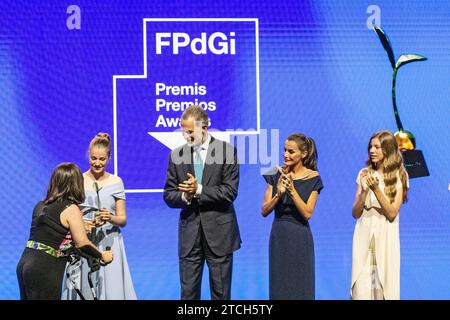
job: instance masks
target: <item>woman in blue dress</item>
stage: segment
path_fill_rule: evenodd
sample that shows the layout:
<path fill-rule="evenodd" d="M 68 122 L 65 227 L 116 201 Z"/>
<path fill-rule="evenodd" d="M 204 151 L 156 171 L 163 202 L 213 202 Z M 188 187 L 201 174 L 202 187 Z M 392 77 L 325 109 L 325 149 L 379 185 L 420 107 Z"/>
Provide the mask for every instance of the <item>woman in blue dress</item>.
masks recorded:
<path fill-rule="evenodd" d="M 133 300 L 137 299 L 128 265 L 121 229 L 126 225 L 127 218 L 126 213 L 124 184 L 119 177 L 105 171 L 110 158 L 110 136 L 105 133 L 99 133 L 92 140 L 89 147 L 89 157 L 90 169 L 83 174 L 86 199 L 80 206 L 84 216 L 86 229 L 90 232 L 91 238 L 101 251 L 110 246 L 114 256 L 114 261 L 93 274 L 93 284 L 95 288 L 97 298 L 101 300 Z M 78 288 L 86 299 L 93 299 L 89 285 L 87 275 L 90 269 L 86 260 L 82 258 L 79 263 L 67 266 L 66 273 L 70 275 L 69 280 L 64 281 L 63 300 L 81 299 L 74 288 Z"/>
<path fill-rule="evenodd" d="M 315 282 L 314 249 L 313 239 L 308 220 L 312 217 L 318 196 L 323 186 L 321 179 L 317 171 L 317 152 L 315 143 L 313 139 L 297 133 L 289 136 L 284 143 L 284 166 L 273 169 L 264 175 L 267 185 L 261 212 L 265 218 L 275 209 L 275 215 L 270 236 L 269 253 L 269 297 L 273 300 L 283 299 L 290 300 L 315 300 Z"/>

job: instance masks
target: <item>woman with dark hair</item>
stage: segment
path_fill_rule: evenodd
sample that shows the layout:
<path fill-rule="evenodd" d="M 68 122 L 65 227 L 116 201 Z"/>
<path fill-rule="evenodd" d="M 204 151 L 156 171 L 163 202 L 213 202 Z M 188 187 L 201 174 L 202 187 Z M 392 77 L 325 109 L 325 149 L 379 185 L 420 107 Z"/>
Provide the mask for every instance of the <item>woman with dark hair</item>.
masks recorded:
<path fill-rule="evenodd" d="M 317 152 L 315 143 L 313 139 L 302 134 L 292 134 L 286 140 L 284 146 L 284 167 L 279 167 L 264 174 L 267 186 L 261 212 L 265 218 L 275 209 L 275 215 L 270 236 L 269 255 L 269 271 L 270 299 L 309 300 L 315 299 L 315 263 L 313 238 L 308 221 L 312 217 L 318 196 L 323 187 L 322 181 L 317 170 Z"/>
<path fill-rule="evenodd" d="M 61 288 L 64 271 L 67 260 L 67 254 L 71 247 L 72 239 L 77 248 L 88 248 L 88 251 L 105 263 L 112 262 L 112 251 L 99 252 L 93 244 L 87 239 L 81 212 L 77 205 L 84 201 L 83 177 L 81 171 L 74 163 L 62 163 L 56 167 L 52 174 L 46 198 L 37 204 L 33 212 L 32 222 L 29 239 L 17 267 L 17 273 L 20 290 L 21 300 L 59 300 L 61 296 Z"/>
<path fill-rule="evenodd" d="M 353 242 L 351 287 L 350 294 L 352 299 L 377 300 L 383 300 L 400 299 L 400 250 L 399 227 L 399 211 L 402 204 L 406 202 L 409 185 L 408 176 L 403 164 L 403 160 L 394 135 L 388 131 L 378 131 L 369 139 L 367 166 L 360 171 L 357 178 L 357 188 L 351 215 L 357 220 L 354 232 Z"/>

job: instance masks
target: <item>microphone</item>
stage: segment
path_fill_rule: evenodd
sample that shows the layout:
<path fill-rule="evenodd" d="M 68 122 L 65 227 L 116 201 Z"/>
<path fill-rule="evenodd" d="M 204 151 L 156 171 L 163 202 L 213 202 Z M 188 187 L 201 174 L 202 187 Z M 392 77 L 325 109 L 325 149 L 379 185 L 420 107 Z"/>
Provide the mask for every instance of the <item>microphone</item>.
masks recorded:
<path fill-rule="evenodd" d="M 93 244 L 96 245 L 96 228 L 95 226 L 91 228 L 90 235 L 90 239 Z"/>

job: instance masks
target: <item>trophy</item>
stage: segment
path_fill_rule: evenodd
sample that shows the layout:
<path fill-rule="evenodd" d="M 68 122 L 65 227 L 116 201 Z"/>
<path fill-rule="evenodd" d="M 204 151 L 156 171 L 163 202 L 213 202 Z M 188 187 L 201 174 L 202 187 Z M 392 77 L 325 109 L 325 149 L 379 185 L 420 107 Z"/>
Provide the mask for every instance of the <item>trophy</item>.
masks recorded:
<path fill-rule="evenodd" d="M 393 50 L 389 40 L 387 36 L 379 26 L 373 24 L 373 27 L 387 53 L 393 71 L 392 86 L 392 99 L 395 118 L 398 130 L 394 135 L 404 159 L 404 164 L 410 178 L 429 176 L 429 173 L 422 151 L 416 149 L 416 140 L 413 134 L 409 131 L 404 129 L 397 109 L 395 89 L 398 69 L 402 66 L 411 62 L 428 60 L 427 58 L 416 54 L 404 54 L 400 56 L 396 63 L 395 60 Z"/>
<path fill-rule="evenodd" d="M 94 218 L 93 222 L 94 222 L 95 225 L 96 226 L 91 229 L 91 236 L 90 240 L 95 244 L 96 244 L 97 238 L 97 226 L 99 226 L 99 218 L 101 207 L 100 197 L 99 192 L 101 189 L 96 181 L 93 184 L 93 187 L 96 193 L 96 197 L 97 207 L 95 211 Z"/>

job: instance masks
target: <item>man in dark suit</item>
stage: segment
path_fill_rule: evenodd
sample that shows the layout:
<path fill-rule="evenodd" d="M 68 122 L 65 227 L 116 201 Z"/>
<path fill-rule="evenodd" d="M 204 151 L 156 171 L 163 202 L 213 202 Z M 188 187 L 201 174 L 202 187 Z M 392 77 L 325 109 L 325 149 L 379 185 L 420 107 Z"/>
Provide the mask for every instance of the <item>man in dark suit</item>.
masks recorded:
<path fill-rule="evenodd" d="M 230 299 L 233 257 L 233 252 L 240 248 L 241 240 L 233 202 L 238 195 L 239 168 L 236 149 L 228 143 L 216 139 L 208 133 L 209 118 L 206 112 L 199 106 L 191 106 L 184 111 L 181 120 L 181 127 L 187 143 L 171 152 L 164 189 L 164 200 L 170 208 L 181 208 L 179 223 L 179 265 L 181 288 L 181 300 L 201 299 L 201 281 L 205 259 L 208 266 L 212 299 L 223 300 Z"/>

